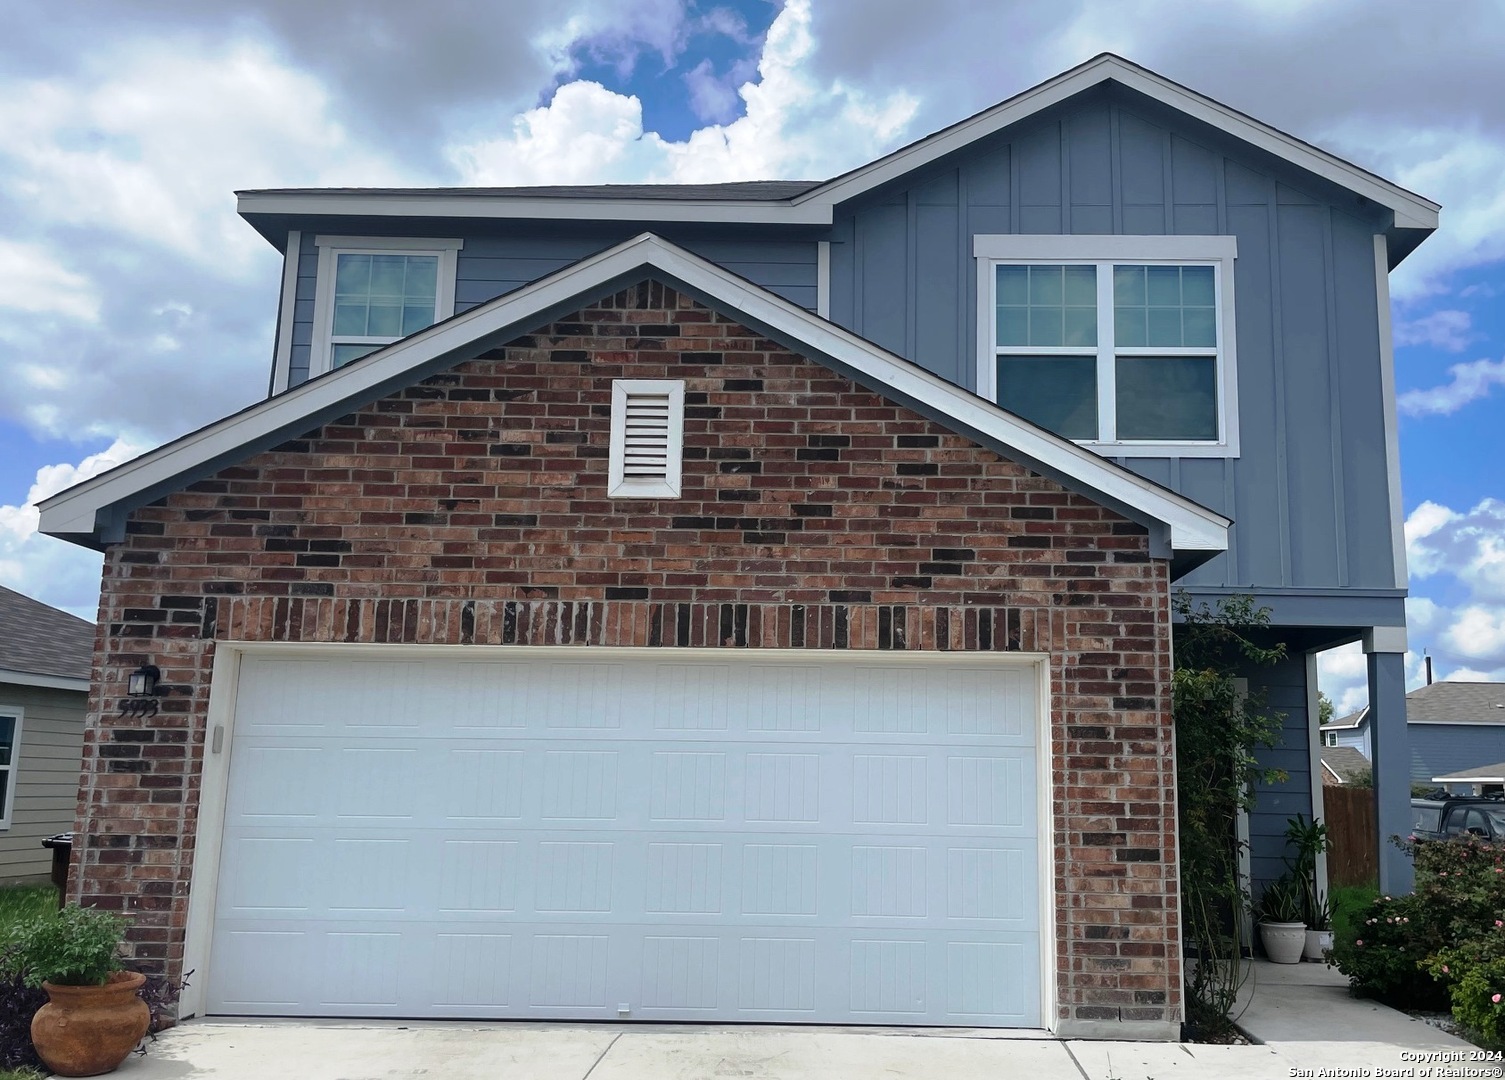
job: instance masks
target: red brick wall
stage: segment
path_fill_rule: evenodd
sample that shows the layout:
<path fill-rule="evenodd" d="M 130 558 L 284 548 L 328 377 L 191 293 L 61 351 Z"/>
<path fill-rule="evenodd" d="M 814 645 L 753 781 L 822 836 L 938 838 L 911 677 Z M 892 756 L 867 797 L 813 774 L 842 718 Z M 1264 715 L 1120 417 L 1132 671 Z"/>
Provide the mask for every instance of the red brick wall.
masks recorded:
<path fill-rule="evenodd" d="M 145 968 L 180 973 L 211 665 L 216 640 L 408 642 L 1040 651 L 1051 653 L 1058 1016 L 1077 1019 L 1179 1020 L 1181 1010 L 1168 678 L 1170 621 L 1167 564 L 1148 558 L 1145 530 L 655 284 L 644 284 L 136 511 L 105 561 L 101 613 L 101 671 L 86 738 L 73 898 L 135 914 L 132 949 Z M 687 380 L 683 498 L 609 501 L 605 496 L 611 379 L 680 377 Z M 152 720 L 121 718 L 99 704 L 122 696 L 126 674 L 143 660 L 158 664 L 171 691 Z"/>

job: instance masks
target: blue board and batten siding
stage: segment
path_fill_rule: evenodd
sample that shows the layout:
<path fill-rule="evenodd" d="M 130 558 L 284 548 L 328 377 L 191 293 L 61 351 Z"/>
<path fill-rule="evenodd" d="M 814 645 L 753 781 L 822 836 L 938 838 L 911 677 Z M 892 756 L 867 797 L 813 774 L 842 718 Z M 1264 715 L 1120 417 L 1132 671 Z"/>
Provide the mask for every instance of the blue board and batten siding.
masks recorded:
<path fill-rule="evenodd" d="M 1122 464 L 1236 520 L 1231 548 L 1182 580 L 1188 586 L 1276 589 L 1394 589 L 1374 246 L 1385 222 L 1336 189 L 1330 191 L 1243 146 L 1188 128 L 1188 121 L 1107 93 L 1074 102 L 1017 129 L 1006 130 L 909 179 L 839 209 L 831 246 L 830 317 L 843 325 L 969 389 L 977 388 L 977 289 L 972 244 L 975 235 L 1022 233 L 1235 235 L 1239 241 L 1235 280 L 1241 454 L 1239 458 L 1125 458 Z"/>
<path fill-rule="evenodd" d="M 464 244 L 457 256 L 455 299 L 456 314 L 514 290 L 643 231 L 635 226 L 623 232 L 554 236 L 463 235 Z M 817 244 L 812 240 L 692 237 L 674 237 L 681 246 L 813 312 L 817 304 Z M 306 381 L 309 374 L 318 255 L 308 235 L 299 258 L 291 342 L 288 386 Z"/>
<path fill-rule="evenodd" d="M 1274 747 L 1257 749 L 1254 755 L 1262 769 L 1281 770 L 1287 777 L 1281 782 L 1256 785 L 1257 803 L 1249 818 L 1250 871 L 1256 886 L 1278 878 L 1286 868 L 1284 858 L 1295 853 L 1287 851 L 1285 836 L 1288 820 L 1299 814 L 1309 821 L 1313 819 L 1309 700 L 1305 655 L 1289 655 L 1273 666 L 1246 669 L 1242 674 L 1248 679 L 1252 702 L 1262 701 L 1262 712 L 1281 715 L 1279 737 Z"/>

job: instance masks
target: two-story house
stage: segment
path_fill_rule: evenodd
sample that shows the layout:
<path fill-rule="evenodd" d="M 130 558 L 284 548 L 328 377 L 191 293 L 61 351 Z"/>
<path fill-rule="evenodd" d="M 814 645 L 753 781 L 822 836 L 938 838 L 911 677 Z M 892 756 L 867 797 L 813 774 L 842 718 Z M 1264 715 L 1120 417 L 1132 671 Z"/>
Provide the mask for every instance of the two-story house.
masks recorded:
<path fill-rule="evenodd" d="M 1505 760 L 1505 683 L 1454 681 L 1430 682 L 1405 696 L 1408 755 L 1408 776 L 1413 785 L 1439 784 L 1456 793 L 1468 794 L 1501 789 L 1501 762 Z M 1353 748 L 1367 757 L 1372 753 L 1373 740 L 1371 712 L 1367 707 L 1323 725 L 1321 731 L 1325 746 Z"/>
<path fill-rule="evenodd" d="M 1257 878 L 1277 866 L 1287 816 L 1320 813 L 1314 650 L 1361 637 L 1368 652 L 1382 834 L 1405 831 L 1403 560 L 1386 274 L 1437 226 L 1436 204 L 1133 64 L 1106 55 L 832 181 L 560 188 L 242 191 L 240 214 L 286 257 L 269 398 L 45 502 L 43 531 L 105 551 L 102 665 L 86 752 L 74 898 L 129 909 L 136 955 L 195 976 L 183 1013 L 1040 1026 L 1061 1034 L 1175 1038 L 1182 1015 L 1171 670 L 1173 589 L 1207 600 L 1253 592 L 1291 653 L 1279 668 L 1250 673 L 1285 715 L 1285 744 L 1269 758 L 1291 774 L 1248 821 Z M 156 715 L 116 715 L 127 677 L 142 664 L 161 669 Z M 1406 864 L 1388 858 L 1385 887 L 1406 887 Z"/>

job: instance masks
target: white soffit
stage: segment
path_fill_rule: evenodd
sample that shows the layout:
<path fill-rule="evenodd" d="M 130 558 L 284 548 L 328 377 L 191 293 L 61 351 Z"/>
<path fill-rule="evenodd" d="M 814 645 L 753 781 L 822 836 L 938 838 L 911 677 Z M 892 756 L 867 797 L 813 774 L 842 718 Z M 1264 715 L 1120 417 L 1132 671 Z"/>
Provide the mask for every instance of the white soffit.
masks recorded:
<path fill-rule="evenodd" d="M 186 436 L 41 502 L 41 532 L 75 539 L 94 536 L 101 518 L 145 491 L 171 483 L 187 486 L 212 462 L 239 451 L 244 457 L 315 426 L 318 417 L 336 415 L 382 394 L 425 365 L 451 357 L 458 363 L 480 339 L 532 331 L 546 314 L 613 283 L 626 285 L 656 271 L 701 293 L 723 311 L 796 342 L 801 352 L 846 368 L 873 389 L 927 410 L 960 433 L 992 442 L 1075 481 L 1088 494 L 1135 510 L 1168 527 L 1172 550 L 1213 553 L 1227 549 L 1229 519 L 1020 418 L 879 347 L 651 233 L 646 233 L 367 355 L 353 363 Z"/>

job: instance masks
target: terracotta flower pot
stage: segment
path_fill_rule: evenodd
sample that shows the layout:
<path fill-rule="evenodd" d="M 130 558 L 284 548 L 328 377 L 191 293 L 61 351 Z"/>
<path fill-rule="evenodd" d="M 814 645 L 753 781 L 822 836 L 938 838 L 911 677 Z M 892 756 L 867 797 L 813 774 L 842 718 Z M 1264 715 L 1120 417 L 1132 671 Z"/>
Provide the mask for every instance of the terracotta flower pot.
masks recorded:
<path fill-rule="evenodd" d="M 72 986 L 42 983 L 50 1001 L 41 1007 L 32 1019 L 31 1034 L 35 1049 L 47 1067 L 60 1076 L 73 1077 L 93 1076 L 113 1071 L 137 1045 L 150 1024 L 150 1011 L 138 993 L 146 981 L 141 973 L 118 971 L 103 986 Z"/>

